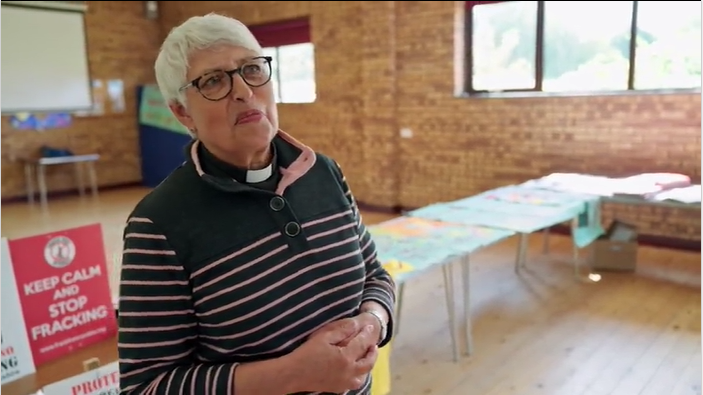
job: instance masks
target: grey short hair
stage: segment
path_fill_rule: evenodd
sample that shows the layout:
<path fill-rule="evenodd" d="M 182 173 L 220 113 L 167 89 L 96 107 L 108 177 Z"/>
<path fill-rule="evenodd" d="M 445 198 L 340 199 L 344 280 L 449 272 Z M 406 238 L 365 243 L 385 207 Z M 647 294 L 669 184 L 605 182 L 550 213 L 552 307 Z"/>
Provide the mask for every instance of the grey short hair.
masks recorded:
<path fill-rule="evenodd" d="M 246 25 L 236 19 L 213 13 L 207 15 L 191 17 L 180 25 L 172 29 L 164 41 L 155 62 L 155 72 L 157 83 L 165 101 L 169 104 L 177 103 L 185 106 L 185 95 L 178 90 L 187 83 L 186 78 L 189 65 L 189 57 L 194 51 L 211 47 L 218 44 L 227 44 L 243 47 L 262 54 L 262 47 Z"/>

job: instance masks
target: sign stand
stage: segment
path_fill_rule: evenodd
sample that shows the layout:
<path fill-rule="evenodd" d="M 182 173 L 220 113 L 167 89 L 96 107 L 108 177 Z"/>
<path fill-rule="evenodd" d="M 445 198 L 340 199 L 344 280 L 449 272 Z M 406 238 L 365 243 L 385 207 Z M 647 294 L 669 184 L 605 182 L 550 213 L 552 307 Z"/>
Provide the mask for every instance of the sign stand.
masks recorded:
<path fill-rule="evenodd" d="M 100 359 L 96 357 L 83 361 L 83 368 L 84 372 L 86 372 L 97 369 L 101 366 Z"/>
<path fill-rule="evenodd" d="M 2 345 L 1 350 L 2 355 L 1 360 L 2 367 L 1 384 L 4 385 L 34 373 L 36 369 L 28 336 L 25 329 L 26 325 L 22 309 L 7 239 L 2 237 L 1 244 L 1 283 L 2 295 L 1 308 L 3 316 L 13 319 L 2 319 L 2 329 L 0 337 Z"/>

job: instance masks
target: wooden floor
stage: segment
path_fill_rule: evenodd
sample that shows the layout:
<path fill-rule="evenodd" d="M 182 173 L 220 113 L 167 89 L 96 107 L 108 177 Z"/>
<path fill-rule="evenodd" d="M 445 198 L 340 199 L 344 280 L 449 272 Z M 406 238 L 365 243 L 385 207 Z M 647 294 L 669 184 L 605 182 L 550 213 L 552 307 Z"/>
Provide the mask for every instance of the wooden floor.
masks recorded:
<path fill-rule="evenodd" d="M 532 237 L 527 269 L 519 275 L 513 271 L 516 241 L 510 240 L 476 254 L 472 259 L 472 311 L 475 354 L 457 363 L 452 362 L 442 279 L 439 269 L 408 283 L 401 330 L 393 344 L 393 395 L 506 395 L 656 395 L 701 394 L 701 326 L 700 255 L 640 247 L 638 274 L 603 274 L 599 282 L 579 282 L 574 280 L 569 262 L 570 254 L 568 239 L 553 235 L 549 256 L 541 254 L 541 237 Z M 108 262 L 119 256 L 123 223 L 130 210 L 146 190 L 132 189 L 101 193 L 99 200 L 72 198 L 51 200 L 49 212 L 42 214 L 38 208 L 20 204 L 2 205 L 2 236 L 13 238 L 98 222 L 102 224 Z M 37 385 L 42 385 L 66 375 L 79 373 L 79 362 L 52 364 L 37 376 Z M 103 362 L 115 357 L 112 345 L 101 345 L 91 352 L 104 354 Z M 366 212 L 365 219 L 368 224 L 386 220 L 388 216 Z"/>

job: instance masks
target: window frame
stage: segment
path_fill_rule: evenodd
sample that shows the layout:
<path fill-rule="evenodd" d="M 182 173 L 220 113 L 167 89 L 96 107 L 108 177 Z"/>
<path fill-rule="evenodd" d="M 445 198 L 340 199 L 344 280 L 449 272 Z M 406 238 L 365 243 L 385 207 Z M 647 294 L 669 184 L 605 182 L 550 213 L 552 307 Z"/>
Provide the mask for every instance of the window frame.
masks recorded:
<path fill-rule="evenodd" d="M 514 0 L 504 0 L 502 1 L 465 1 L 464 14 L 464 43 L 463 47 L 464 53 L 464 70 L 462 92 L 461 97 L 546 97 L 555 96 L 559 97 L 588 96 L 607 96 L 663 94 L 701 93 L 701 87 L 689 88 L 635 89 L 635 84 L 637 45 L 637 28 L 638 6 L 639 0 L 633 0 L 632 14 L 630 27 L 629 62 L 627 89 L 587 91 L 546 92 L 542 90 L 544 73 L 544 0 L 537 0 L 535 52 L 535 88 L 492 90 L 477 90 L 473 88 L 473 7 L 482 5 L 509 2 Z"/>
<path fill-rule="evenodd" d="M 271 49 L 276 53 L 274 58 L 276 63 L 276 67 L 272 71 L 272 77 L 271 75 L 272 84 L 275 80 L 274 92 L 274 96 L 278 105 L 284 103 L 282 99 L 282 94 L 281 89 L 282 91 L 280 76 L 280 63 L 279 61 L 280 57 L 279 50 L 280 46 L 269 46 L 267 47 L 262 47 L 265 49 Z"/>

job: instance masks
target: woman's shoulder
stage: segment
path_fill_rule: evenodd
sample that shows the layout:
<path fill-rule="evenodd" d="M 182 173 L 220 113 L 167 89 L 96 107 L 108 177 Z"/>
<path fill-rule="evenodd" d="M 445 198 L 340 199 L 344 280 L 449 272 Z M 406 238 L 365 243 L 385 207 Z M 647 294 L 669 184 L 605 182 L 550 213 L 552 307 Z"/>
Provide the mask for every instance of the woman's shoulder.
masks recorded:
<path fill-rule="evenodd" d="M 326 154 L 316 151 L 315 154 L 316 152 L 317 161 L 322 165 L 329 168 L 334 171 L 339 167 L 339 166 L 336 160 L 332 157 Z"/>
<path fill-rule="evenodd" d="M 343 179 L 343 175 L 339 163 L 332 157 L 328 155 L 318 152 L 316 152 L 316 165 L 318 166 L 326 173 L 333 175 L 335 179 L 339 182 Z"/>
<path fill-rule="evenodd" d="M 130 214 L 130 217 L 136 217 L 147 218 L 155 223 L 160 222 L 162 218 L 167 218 L 172 217 L 172 213 L 184 208 L 189 204 L 188 200 L 198 186 L 198 182 L 193 182 L 193 176 L 189 174 L 188 170 L 182 167 L 176 169 L 159 184 L 143 196 L 135 206 Z"/>

